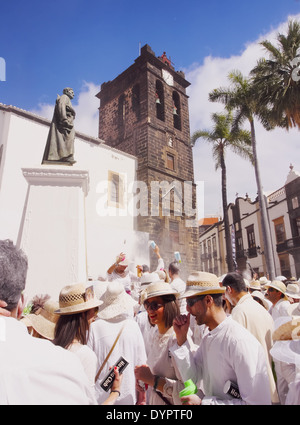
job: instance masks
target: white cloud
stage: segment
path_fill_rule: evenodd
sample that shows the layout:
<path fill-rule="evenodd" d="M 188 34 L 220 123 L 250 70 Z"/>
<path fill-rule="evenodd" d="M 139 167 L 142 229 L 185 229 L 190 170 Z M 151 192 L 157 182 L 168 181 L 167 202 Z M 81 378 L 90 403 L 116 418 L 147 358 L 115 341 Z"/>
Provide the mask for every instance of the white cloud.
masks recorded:
<path fill-rule="evenodd" d="M 98 137 L 99 103 L 99 99 L 94 96 L 99 92 L 99 86 L 91 82 L 84 82 L 82 87 L 78 95 L 75 92 L 75 96 L 72 102 L 72 104 L 76 112 L 75 122 L 74 123 L 76 131 L 78 131 L 90 136 L 94 137 Z M 50 104 L 40 103 L 36 109 L 31 111 L 36 114 L 51 120 L 53 115 L 54 108 L 54 104 Z"/>
<path fill-rule="evenodd" d="M 246 77 L 255 65 L 258 59 L 264 56 L 264 50 L 258 43 L 265 38 L 275 43 L 278 32 L 286 32 L 287 26 L 287 21 L 266 34 L 260 35 L 256 41 L 246 45 L 240 55 L 227 58 L 214 57 L 210 56 L 206 57 L 201 65 L 193 64 L 185 73 L 186 78 L 192 85 L 188 88 L 190 117 L 191 133 L 199 129 L 211 129 L 211 113 L 223 110 L 223 104 L 209 102 L 208 97 L 209 92 L 215 88 L 229 86 L 228 75 L 232 70 L 239 69 Z M 297 171 L 300 171 L 300 134 L 298 130 L 286 131 L 279 128 L 267 133 L 256 120 L 256 132 L 259 163 L 263 188 L 265 192 L 272 192 L 282 187 L 285 183 L 291 162 Z M 195 180 L 204 182 L 204 211 L 205 215 L 222 215 L 221 186 L 221 173 L 219 169 L 216 173 L 210 145 L 201 140 L 194 146 L 194 160 Z M 250 163 L 229 152 L 226 159 L 227 169 L 228 202 L 234 202 L 236 195 L 243 196 L 247 193 L 254 201 L 257 191 L 254 170 Z M 300 19 L 300 14 L 291 18 Z M 203 209 L 200 204 L 199 210 Z"/>

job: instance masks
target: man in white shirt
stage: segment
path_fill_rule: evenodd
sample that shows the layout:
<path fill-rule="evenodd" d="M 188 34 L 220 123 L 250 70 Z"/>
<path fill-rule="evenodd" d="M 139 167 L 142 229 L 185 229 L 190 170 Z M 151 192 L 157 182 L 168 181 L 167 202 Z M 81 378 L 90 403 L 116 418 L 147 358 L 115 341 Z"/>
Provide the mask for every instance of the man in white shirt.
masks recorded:
<path fill-rule="evenodd" d="M 272 397 L 272 403 L 279 403 L 278 395 L 276 390 L 276 386 L 272 369 L 272 359 L 270 355 L 270 350 L 273 345 L 272 335 L 274 330 L 274 322 L 272 317 L 264 307 L 254 300 L 252 296 L 248 292 L 242 275 L 236 272 L 229 273 L 224 277 L 222 284 L 226 289 L 225 296 L 234 307 L 231 313 L 233 319 L 239 323 L 255 336 L 255 337 L 261 344 L 265 352 L 266 357 Z"/>
<path fill-rule="evenodd" d="M 174 261 L 169 264 L 169 268 L 168 271 L 171 281 L 170 283 L 172 288 L 176 290 L 181 294 L 179 295 L 183 295 L 186 289 L 186 284 L 180 277 L 180 268 L 178 263 Z M 186 314 L 186 302 L 185 298 L 182 298 L 178 300 L 181 315 L 182 314 Z"/>
<path fill-rule="evenodd" d="M 265 296 L 268 300 L 272 302 L 272 305 L 269 312 L 272 316 L 274 321 L 280 317 L 289 315 L 289 309 L 290 303 L 286 295 L 286 287 L 284 283 L 280 281 L 274 280 L 274 281 L 267 283 L 265 286 L 267 289 Z"/>
<path fill-rule="evenodd" d="M 170 350 L 182 377 L 182 381 L 192 379 L 197 385 L 202 378 L 204 395 L 196 394 L 181 398 L 182 402 L 186 404 L 271 404 L 271 395 L 265 355 L 261 345 L 252 334 L 226 314 L 222 306 L 222 296 L 226 289 L 220 287 L 217 276 L 210 273 L 196 272 L 188 277 L 186 294 L 188 315 L 182 315 L 174 320 L 173 326 L 177 339 L 177 343 Z M 187 339 L 190 319 L 190 315 L 194 316 L 199 326 L 203 324 L 207 325 L 207 331 L 203 337 L 200 345 L 195 351 L 190 346 Z M 240 398 L 236 398 L 230 394 L 225 392 L 228 381 L 230 385 L 234 384 L 238 386 Z"/>
<path fill-rule="evenodd" d="M 25 287 L 27 271 L 27 259 L 23 252 L 15 247 L 10 240 L 0 241 L 0 299 L 6 303 L 6 308 L 10 313 L 10 317 L 0 316 L 0 405 L 5 404 L 37 405 L 76 404 L 96 404 L 95 398 L 91 391 L 84 369 L 76 355 L 60 347 L 54 345 L 48 340 L 35 338 L 28 334 L 26 326 L 21 322 L 17 320 L 22 313 L 23 305 L 21 294 Z"/>

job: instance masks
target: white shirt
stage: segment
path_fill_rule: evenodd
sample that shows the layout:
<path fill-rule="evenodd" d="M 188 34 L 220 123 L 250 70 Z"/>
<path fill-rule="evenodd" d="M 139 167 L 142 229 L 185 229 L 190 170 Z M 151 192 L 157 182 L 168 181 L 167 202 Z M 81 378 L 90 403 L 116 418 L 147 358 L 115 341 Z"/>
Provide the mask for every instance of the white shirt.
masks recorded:
<path fill-rule="evenodd" d="M 201 404 L 248 404 L 252 405 L 267 404 L 271 404 L 271 398 L 268 374 L 264 352 L 261 345 L 252 334 L 229 316 L 212 331 L 207 330 L 198 349 L 194 351 L 187 340 L 180 348 L 177 343 L 170 349 L 180 371 L 183 380 L 192 379 L 196 385 L 199 384 L 199 380 L 203 379 L 204 397 Z M 228 379 L 238 385 L 242 399 L 235 399 L 231 396 L 223 393 L 224 385 Z"/>
<path fill-rule="evenodd" d="M 289 301 L 284 299 L 285 298 L 281 298 L 277 303 L 270 308 L 269 312 L 272 316 L 274 321 L 280 317 L 283 316 L 289 316 L 288 309 L 289 305 L 290 307 L 290 303 Z"/>
<path fill-rule="evenodd" d="M 278 403 L 279 401 L 272 369 L 272 360 L 269 352 L 273 345 L 272 335 L 274 330 L 274 322 L 272 317 L 264 307 L 254 300 L 250 294 L 244 294 L 232 310 L 232 318 L 246 328 L 261 344 L 264 350 L 267 361 L 268 372 L 273 403 Z"/>
<path fill-rule="evenodd" d="M 109 367 L 114 365 L 122 355 L 129 363 L 125 369 L 121 385 L 121 395 L 114 404 L 123 405 L 134 405 L 136 402 L 136 396 L 134 367 L 146 363 L 146 355 L 144 343 L 142 335 L 138 325 L 134 319 L 131 319 L 115 321 L 99 319 L 91 324 L 89 332 L 88 346 L 96 353 L 98 360 L 98 369 L 100 368 L 114 343 L 117 336 L 124 323 L 126 324 L 114 349 L 102 371 L 96 383 L 96 397 L 99 404 L 103 403 L 109 394 L 102 389 L 100 385 L 102 381 L 109 372 Z"/>
<path fill-rule="evenodd" d="M 0 404 L 23 405 L 79 405 L 96 404 L 96 400 L 91 392 L 87 377 L 80 361 L 73 353 L 58 346 L 47 340 L 33 337 L 29 335 L 26 326 L 21 322 L 13 318 L 0 317 Z"/>

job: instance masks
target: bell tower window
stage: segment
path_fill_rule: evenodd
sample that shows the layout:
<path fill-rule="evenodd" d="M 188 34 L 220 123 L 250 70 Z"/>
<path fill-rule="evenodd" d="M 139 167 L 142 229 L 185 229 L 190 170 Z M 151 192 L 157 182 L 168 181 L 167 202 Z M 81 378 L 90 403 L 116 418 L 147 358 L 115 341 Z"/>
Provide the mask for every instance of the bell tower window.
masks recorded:
<path fill-rule="evenodd" d="M 172 96 L 173 100 L 173 120 L 174 128 L 181 130 L 181 112 L 180 99 L 179 94 L 175 91 L 174 91 Z"/>
<path fill-rule="evenodd" d="M 161 81 L 157 80 L 156 83 L 155 104 L 156 102 L 156 117 L 161 120 L 163 121 L 165 120 L 164 107 L 164 94 L 163 85 Z"/>

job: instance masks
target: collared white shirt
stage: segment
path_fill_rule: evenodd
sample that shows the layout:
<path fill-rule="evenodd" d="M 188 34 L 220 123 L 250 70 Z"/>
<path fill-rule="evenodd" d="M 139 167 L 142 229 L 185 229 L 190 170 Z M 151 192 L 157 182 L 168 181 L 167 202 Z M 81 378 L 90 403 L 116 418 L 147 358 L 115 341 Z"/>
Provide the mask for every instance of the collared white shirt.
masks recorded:
<path fill-rule="evenodd" d="M 26 326 L 19 321 L 13 318 L 0 317 L 1 336 L 0 341 L 0 404 L 25 405 L 76 405 L 97 404 L 81 363 L 77 356 L 69 351 L 55 345 L 50 341 L 29 336 Z"/>
<path fill-rule="evenodd" d="M 252 405 L 267 404 L 271 404 L 271 399 L 270 388 L 265 356 L 261 345 L 252 334 L 229 316 L 212 331 L 207 330 L 198 349 L 194 351 L 187 340 L 181 347 L 176 343 L 170 350 L 181 374 L 183 382 L 191 378 L 199 389 L 199 382 L 203 378 L 203 389 L 205 395 L 201 404 L 247 404 Z M 229 380 L 237 384 L 241 395 L 242 399 L 235 399 L 231 396 L 224 393 L 224 385 Z"/>

